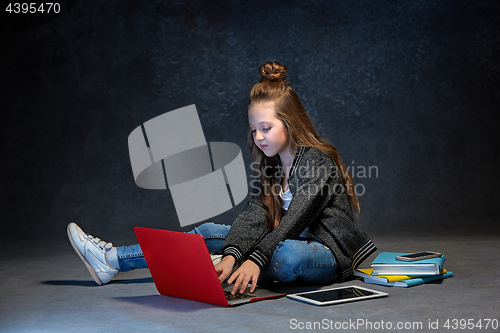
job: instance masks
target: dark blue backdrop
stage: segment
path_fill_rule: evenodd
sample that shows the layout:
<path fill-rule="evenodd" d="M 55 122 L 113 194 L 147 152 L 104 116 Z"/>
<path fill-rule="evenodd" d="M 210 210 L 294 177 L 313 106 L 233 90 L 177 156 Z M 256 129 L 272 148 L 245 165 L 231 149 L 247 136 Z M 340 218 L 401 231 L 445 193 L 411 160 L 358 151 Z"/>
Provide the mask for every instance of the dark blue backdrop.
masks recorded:
<path fill-rule="evenodd" d="M 290 80 L 316 125 L 337 147 L 346 164 L 354 170 L 361 201 L 361 226 L 372 233 L 498 233 L 499 171 L 500 50 L 499 1 L 256 1 L 72 1 L 62 1 L 61 15 L 4 14 L 0 71 L 0 90 L 2 105 L 2 201 L 0 235 L 7 239 L 40 237 L 50 235 L 63 236 L 67 222 L 77 220 L 83 228 L 110 241 L 120 237 L 133 239 L 133 225 L 181 230 L 169 191 L 144 190 L 134 185 L 128 154 L 127 136 L 138 125 L 162 113 L 196 103 L 207 141 L 231 141 L 240 145 L 249 164 L 246 142 L 247 123 L 246 110 L 248 91 L 259 78 L 256 68 L 264 62 L 276 60 L 290 67 Z M 229 224 L 246 203 L 212 220 Z"/>

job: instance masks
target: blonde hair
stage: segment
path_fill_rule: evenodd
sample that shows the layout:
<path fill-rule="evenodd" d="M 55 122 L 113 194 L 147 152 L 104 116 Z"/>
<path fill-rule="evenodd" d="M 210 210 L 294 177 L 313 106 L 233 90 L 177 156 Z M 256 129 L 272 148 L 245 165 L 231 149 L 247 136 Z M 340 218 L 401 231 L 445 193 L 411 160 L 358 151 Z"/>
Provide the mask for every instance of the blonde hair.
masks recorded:
<path fill-rule="evenodd" d="M 249 105 L 272 101 L 278 118 L 282 121 L 290 137 L 292 150 L 304 146 L 317 148 L 330 156 L 337 167 L 337 173 L 348 192 L 349 202 L 356 216 L 359 215 L 360 208 L 358 198 L 354 189 L 354 184 L 350 173 L 343 163 L 335 146 L 327 140 L 319 136 L 297 94 L 288 84 L 286 79 L 287 67 L 275 61 L 266 63 L 258 68 L 261 78 L 259 82 L 253 86 L 249 95 Z M 254 161 L 259 162 L 260 180 L 262 185 L 261 198 L 266 209 L 268 226 L 269 231 L 273 230 L 280 222 L 282 215 L 282 204 L 279 194 L 278 180 L 275 176 L 279 163 L 279 156 L 267 157 L 255 144 L 250 130 L 248 137 L 247 144 Z"/>

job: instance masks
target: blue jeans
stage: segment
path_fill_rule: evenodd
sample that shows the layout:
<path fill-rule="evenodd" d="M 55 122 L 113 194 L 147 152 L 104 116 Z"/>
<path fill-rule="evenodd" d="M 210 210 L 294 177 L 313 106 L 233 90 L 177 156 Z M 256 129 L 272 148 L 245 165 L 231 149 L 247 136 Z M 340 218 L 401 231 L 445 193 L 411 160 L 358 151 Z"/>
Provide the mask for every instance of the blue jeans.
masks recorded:
<path fill-rule="evenodd" d="M 335 258 L 330 250 L 323 244 L 314 240 L 300 238 L 295 240 L 290 239 L 280 242 L 273 254 L 270 262 L 261 269 L 259 281 L 270 281 L 289 282 L 297 280 L 313 284 L 325 284 L 334 281 L 337 266 Z M 201 225 L 188 233 L 199 234 L 203 236 L 209 252 L 213 254 L 220 254 L 230 226 L 217 224 L 209 222 Z M 147 268 L 147 264 L 145 260 L 140 246 L 136 244 L 137 245 L 117 247 L 117 251 L 120 267 L 120 271 L 128 271 L 141 268 Z"/>

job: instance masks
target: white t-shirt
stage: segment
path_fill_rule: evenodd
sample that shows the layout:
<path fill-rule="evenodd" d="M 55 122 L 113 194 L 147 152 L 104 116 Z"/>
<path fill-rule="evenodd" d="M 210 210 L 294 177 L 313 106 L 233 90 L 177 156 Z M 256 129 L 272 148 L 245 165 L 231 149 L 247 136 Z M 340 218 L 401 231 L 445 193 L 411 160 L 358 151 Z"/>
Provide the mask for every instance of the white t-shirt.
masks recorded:
<path fill-rule="evenodd" d="M 286 192 L 282 192 L 282 188 L 280 188 L 280 197 L 282 201 L 282 205 L 285 210 L 287 210 L 291 201 L 293 197 L 289 188 Z M 308 227 L 299 235 L 299 237 L 317 241 L 320 241 Z"/>
<path fill-rule="evenodd" d="M 285 192 L 282 191 L 282 188 L 280 188 L 280 197 L 282 201 L 283 208 L 286 210 L 287 210 L 292 199 L 292 195 L 290 189 L 290 188 Z"/>

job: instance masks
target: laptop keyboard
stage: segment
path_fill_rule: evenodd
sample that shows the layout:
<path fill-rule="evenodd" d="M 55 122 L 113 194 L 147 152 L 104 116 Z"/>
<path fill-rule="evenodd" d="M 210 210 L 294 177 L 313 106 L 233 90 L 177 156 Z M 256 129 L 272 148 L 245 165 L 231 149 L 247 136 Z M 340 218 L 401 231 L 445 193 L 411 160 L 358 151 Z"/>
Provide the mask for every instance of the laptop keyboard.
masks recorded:
<path fill-rule="evenodd" d="M 240 299 L 253 298 L 257 296 L 253 294 L 246 294 L 248 293 L 243 294 L 237 293 L 234 295 L 232 295 L 230 291 L 224 291 L 225 293 L 226 299 L 229 300 L 227 301 Z"/>

